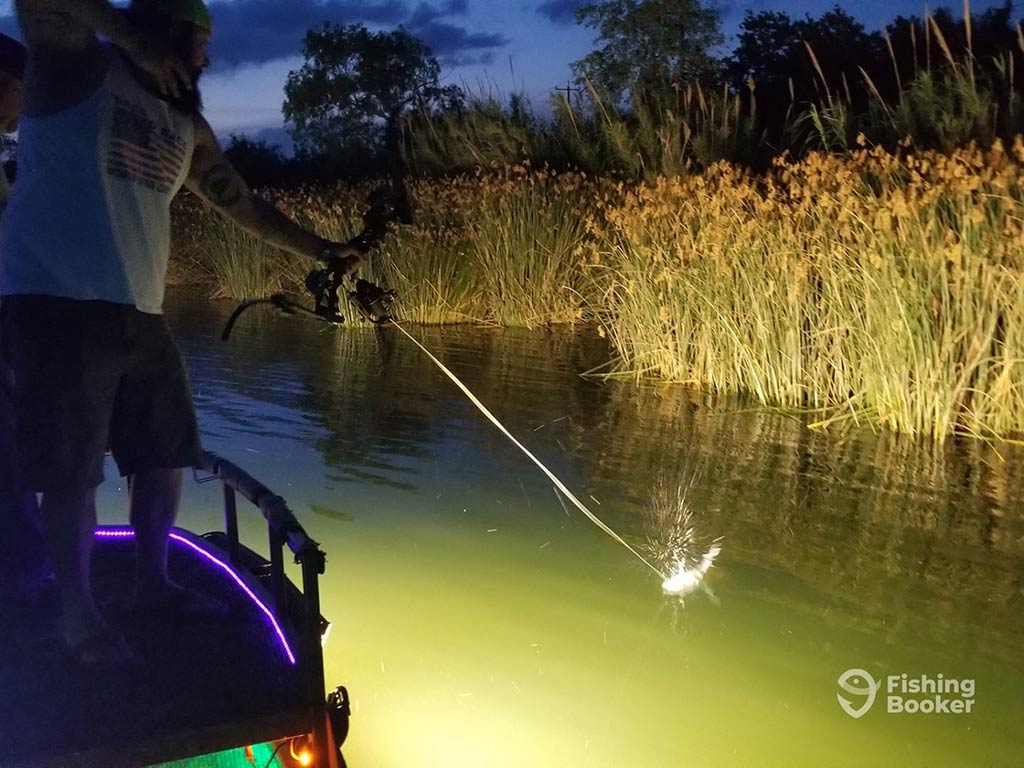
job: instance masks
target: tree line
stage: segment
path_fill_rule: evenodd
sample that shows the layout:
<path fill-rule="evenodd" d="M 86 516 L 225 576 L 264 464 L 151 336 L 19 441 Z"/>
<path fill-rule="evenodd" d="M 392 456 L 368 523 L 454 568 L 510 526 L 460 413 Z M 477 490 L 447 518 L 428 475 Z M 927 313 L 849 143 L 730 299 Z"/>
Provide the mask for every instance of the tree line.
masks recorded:
<path fill-rule="evenodd" d="M 725 54 L 720 14 L 700 0 L 608 0 L 580 6 L 575 21 L 596 32 L 596 48 L 573 65 L 580 97 L 551 93 L 552 119 L 539 118 L 521 94 L 513 94 L 505 105 L 440 84 L 440 65 L 428 46 L 402 29 L 374 33 L 359 25 L 322 25 L 306 33 L 302 67 L 288 75 L 283 112 L 297 150 L 289 159 L 274 145 L 233 136 L 227 152 L 251 182 L 258 185 L 373 176 L 387 171 L 401 155 L 433 173 L 462 170 L 482 157 L 533 160 L 600 171 L 601 156 L 624 155 L 639 154 L 643 168 L 666 164 L 666 158 L 644 160 L 644 153 L 687 155 L 705 164 L 721 158 L 761 166 L 782 151 L 844 150 L 865 132 L 873 142 L 945 149 L 962 142 L 1012 136 L 1024 123 L 1020 71 L 1024 61 L 1024 36 L 1010 0 L 997 8 L 959 18 L 947 9 L 893 20 L 874 32 L 838 5 L 819 16 L 795 17 L 780 11 L 746 12 L 732 50 Z M 623 143 L 621 132 L 636 134 L 622 146 L 601 146 L 601 142 Z M 644 148 L 658 137 L 664 148 Z M 456 146 L 486 140 L 491 146 Z M 590 140 L 594 147 L 571 146 Z"/>

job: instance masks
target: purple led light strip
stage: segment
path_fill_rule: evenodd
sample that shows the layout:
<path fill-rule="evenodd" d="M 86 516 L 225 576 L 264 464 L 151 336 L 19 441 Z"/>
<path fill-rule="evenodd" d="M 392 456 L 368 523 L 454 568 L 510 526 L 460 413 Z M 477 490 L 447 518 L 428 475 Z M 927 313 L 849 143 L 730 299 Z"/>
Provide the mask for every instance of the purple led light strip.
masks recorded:
<path fill-rule="evenodd" d="M 268 619 L 290 664 L 294 666 L 297 662 L 281 627 L 272 612 L 266 605 L 248 586 L 238 575 L 231 566 L 226 563 L 179 534 L 171 532 L 170 538 L 179 543 L 186 546 L 212 563 L 226 573 L 250 599 Z M 119 529 L 97 529 L 94 534 L 98 538 L 134 538 L 135 534 L 131 529 L 117 528 Z"/>

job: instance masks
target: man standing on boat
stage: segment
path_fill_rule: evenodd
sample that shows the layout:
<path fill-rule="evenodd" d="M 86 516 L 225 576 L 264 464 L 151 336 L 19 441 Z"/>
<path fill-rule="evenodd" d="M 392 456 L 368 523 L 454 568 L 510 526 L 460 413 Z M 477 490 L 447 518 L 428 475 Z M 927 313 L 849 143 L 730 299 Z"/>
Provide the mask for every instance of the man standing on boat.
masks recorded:
<path fill-rule="evenodd" d="M 0 540 L 18 543 L 0 550 L 0 603 L 21 619 L 26 612 L 38 613 L 52 584 L 52 571 L 41 529 L 37 499 L 33 492 L 21 492 L 14 447 L 13 377 L 0 351 Z M 21 110 L 23 78 L 27 52 L 22 44 L 6 35 L 0 34 L 0 132 L 7 134 L 16 132 Z M 0 168 L 0 215 L 6 206 L 10 192 L 9 181 L 4 170 Z"/>
<path fill-rule="evenodd" d="M 132 651 L 101 619 L 90 590 L 90 559 L 96 518 L 95 489 L 102 482 L 104 453 L 108 443 L 122 475 L 128 477 L 131 521 L 137 540 L 137 597 L 140 603 L 186 609 L 192 598 L 167 578 L 168 533 L 177 514 L 183 468 L 198 463 L 200 444 L 185 368 L 161 313 L 169 248 L 171 199 L 183 184 L 241 226 L 277 246 L 312 259 L 342 259 L 349 273 L 361 262 L 357 249 L 325 240 L 305 230 L 253 194 L 224 157 L 202 109 L 196 84 L 205 66 L 212 21 L 203 0 L 135 0 L 123 11 L 102 0 L 15 0 L 17 15 L 29 52 L 18 155 L 19 178 L 0 229 L 0 285 L 3 340 L 15 377 L 17 451 L 26 490 L 42 492 L 41 512 L 61 591 L 65 640 L 80 660 L 92 664 L 130 659 Z"/>

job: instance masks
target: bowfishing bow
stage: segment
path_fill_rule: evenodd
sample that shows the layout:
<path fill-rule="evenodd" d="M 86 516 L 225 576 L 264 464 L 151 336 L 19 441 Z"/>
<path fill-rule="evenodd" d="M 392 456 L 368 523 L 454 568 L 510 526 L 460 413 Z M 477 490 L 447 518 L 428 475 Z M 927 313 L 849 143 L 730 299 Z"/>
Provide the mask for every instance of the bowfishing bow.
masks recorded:
<path fill-rule="evenodd" d="M 365 279 L 353 278 L 353 288 L 345 292 L 343 282 L 346 275 L 345 260 L 338 257 L 326 259 L 325 266 L 308 273 L 303 283 L 313 302 L 313 309 L 280 292 L 266 297 L 242 302 L 231 314 L 222 333 L 222 340 L 227 341 L 233 327 L 243 312 L 258 304 L 271 304 L 284 314 L 293 315 L 303 314 L 333 325 L 341 324 L 346 320 L 341 311 L 342 294 L 361 317 L 375 325 L 384 325 L 394 320 L 393 307 L 398 292 L 377 285 Z M 365 254 L 377 247 L 387 234 L 392 223 L 412 224 L 412 213 L 408 192 L 404 184 L 398 182 L 374 191 L 369 197 L 369 206 L 363 217 L 363 231 L 346 243 Z"/>

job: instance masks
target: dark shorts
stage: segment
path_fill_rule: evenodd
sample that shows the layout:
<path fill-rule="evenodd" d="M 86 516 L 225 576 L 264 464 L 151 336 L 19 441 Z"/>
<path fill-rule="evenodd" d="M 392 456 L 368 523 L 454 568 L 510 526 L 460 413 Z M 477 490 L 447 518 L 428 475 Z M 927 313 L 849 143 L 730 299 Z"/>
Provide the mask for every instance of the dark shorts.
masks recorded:
<path fill-rule="evenodd" d="M 15 449 L 22 489 L 44 491 L 94 487 L 102 483 L 104 455 L 108 445 L 123 476 L 154 469 L 194 466 L 202 453 L 185 365 L 162 316 L 144 313 L 129 305 L 43 296 L 5 296 L 0 303 L 0 338 L 4 355 L 14 375 Z"/>

